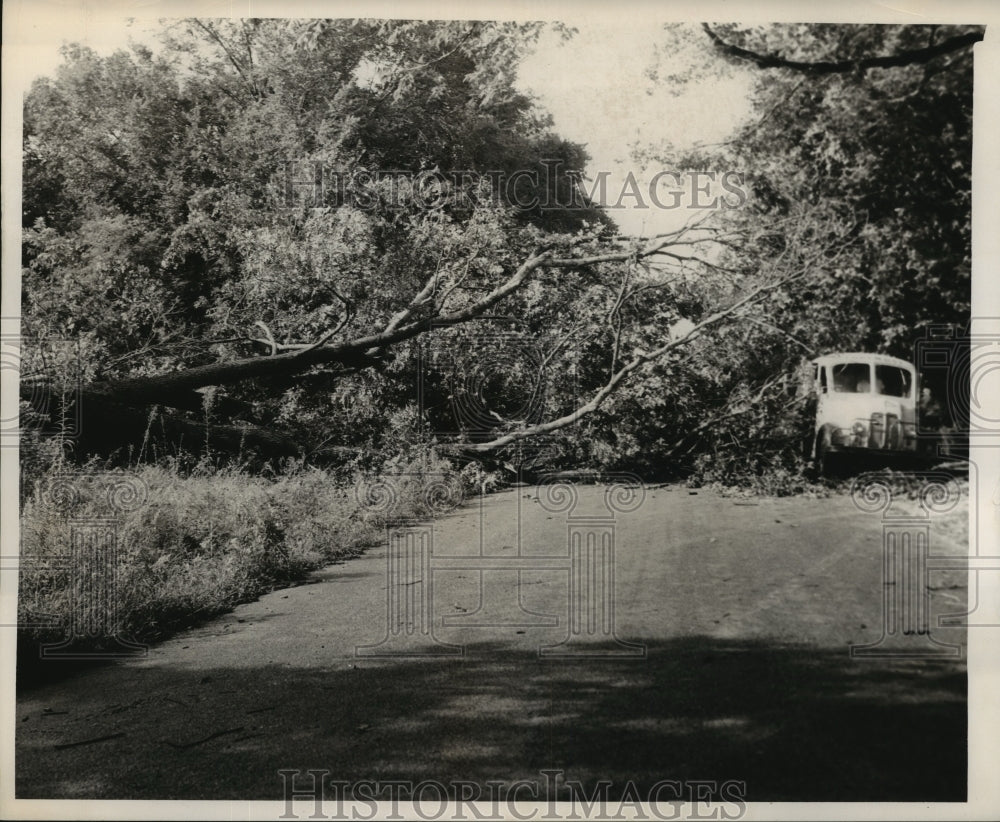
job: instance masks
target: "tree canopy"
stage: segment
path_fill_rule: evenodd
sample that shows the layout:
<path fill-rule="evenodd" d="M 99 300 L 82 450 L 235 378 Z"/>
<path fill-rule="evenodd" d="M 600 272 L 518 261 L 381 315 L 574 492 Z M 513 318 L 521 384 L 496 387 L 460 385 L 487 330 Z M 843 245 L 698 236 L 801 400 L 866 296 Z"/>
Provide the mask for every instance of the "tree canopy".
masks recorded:
<path fill-rule="evenodd" d="M 715 55 L 714 71 L 730 71 L 749 66 L 759 73 L 754 102 L 755 116 L 728 142 L 679 157 L 663 146 L 659 158 L 694 165 L 745 169 L 753 184 L 750 213 L 757 214 L 786 213 L 792 204 L 821 203 L 851 217 L 856 227 L 855 258 L 848 273 L 816 294 L 818 307 L 837 310 L 832 324 L 815 315 L 796 329 L 806 336 L 817 335 L 813 345 L 867 348 L 906 357 L 912 356 L 914 342 L 930 324 L 966 324 L 970 306 L 970 225 L 973 43 L 984 36 L 981 26 L 800 25 L 705 27 L 697 31 L 673 30 L 672 37 L 708 37 Z"/>

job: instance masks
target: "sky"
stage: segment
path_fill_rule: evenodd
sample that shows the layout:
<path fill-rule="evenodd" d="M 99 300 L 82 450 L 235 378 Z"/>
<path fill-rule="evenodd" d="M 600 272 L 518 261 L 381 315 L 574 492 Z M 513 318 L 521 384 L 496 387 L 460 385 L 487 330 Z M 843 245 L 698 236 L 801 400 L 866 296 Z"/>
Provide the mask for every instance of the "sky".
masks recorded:
<path fill-rule="evenodd" d="M 724 141 L 749 114 L 747 99 L 752 76 L 748 71 L 723 79 L 707 79 L 691 86 L 688 92 L 674 97 L 668 88 L 644 76 L 656 58 L 656 46 L 664 41 L 662 25 L 624 15 L 620 23 L 596 22 L 576 25 L 577 33 L 566 43 L 553 34 L 541 40 L 537 51 L 524 62 L 519 75 L 522 83 L 553 116 L 556 131 L 564 138 L 585 144 L 592 159 L 588 171 L 593 178 L 601 171 L 609 171 L 606 206 L 618 201 L 631 207 L 610 211 L 624 233 L 647 236 L 676 228 L 692 215 L 686 207 L 659 209 L 648 195 L 649 180 L 658 172 L 670 169 L 654 166 L 644 169 L 630 158 L 633 145 L 652 145 L 666 140 L 681 148 Z M 684 52 L 660 65 L 662 74 L 681 69 L 700 55 Z M 637 197 L 622 196 L 629 173 L 635 175 L 646 207 L 638 207 Z M 672 198 L 664 194 L 658 198 L 663 205 L 670 205 Z"/>

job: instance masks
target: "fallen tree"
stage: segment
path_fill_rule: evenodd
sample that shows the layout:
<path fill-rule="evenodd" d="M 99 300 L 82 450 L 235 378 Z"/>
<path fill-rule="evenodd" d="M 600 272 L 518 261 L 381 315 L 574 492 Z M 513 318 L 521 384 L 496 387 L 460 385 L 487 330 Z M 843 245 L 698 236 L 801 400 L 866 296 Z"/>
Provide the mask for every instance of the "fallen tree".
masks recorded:
<path fill-rule="evenodd" d="M 812 245 L 807 238 L 816 226 L 801 216 L 791 225 L 773 226 L 765 236 L 780 237 L 784 247 L 751 276 L 736 276 L 720 263 L 690 250 L 693 246 L 717 254 L 721 242 L 732 242 L 732 231 L 699 223 L 641 242 L 552 238 L 556 248 L 537 246 L 517 268 L 486 293 L 457 306 L 450 302 L 463 275 L 436 270 L 421 289 L 378 330 L 339 341 L 333 337 L 342 325 L 311 343 L 276 345 L 265 324 L 266 338 L 271 353 L 222 361 L 141 377 L 88 384 L 79 392 L 88 450 L 106 451 L 115 443 L 132 442 L 149 435 L 149 406 L 162 406 L 201 413 L 211 408 L 213 417 L 239 417 L 248 411 L 247 404 L 203 391 L 270 377 L 294 378 L 321 367 L 341 376 L 382 366 L 400 343 L 458 326 L 489 320 L 503 301 L 556 271 L 600 272 L 598 280 L 618 279 L 602 315 L 589 318 L 589 332 L 608 330 L 603 344 L 606 376 L 581 402 L 563 414 L 535 422 L 510 422 L 497 415 L 497 427 L 474 438 L 439 443 L 450 452 L 481 456 L 523 440 L 559 431 L 598 411 L 610 397 L 640 377 L 645 366 L 679 354 L 693 341 L 728 323 L 754 321 L 749 313 L 775 293 L 785 293 L 796 283 L 836 267 L 847 243 L 847 225 L 834 243 L 828 233 L 826 245 Z M 694 265 L 699 277 L 709 272 L 726 279 L 730 293 L 712 310 L 692 319 L 678 315 L 671 326 L 657 329 L 649 324 L 625 326 L 620 318 L 632 302 L 648 291 L 668 289 Z M 267 456 L 289 456 L 308 449 L 278 432 L 243 423 L 232 426 L 209 420 L 194 421 L 160 415 L 157 430 L 175 440 L 184 437 L 191 448 L 202 449 L 210 442 L 221 452 L 254 447 Z M 555 349 L 565 347 L 570 334 L 554 339 Z M 764 242 L 763 233 L 746 241 Z"/>

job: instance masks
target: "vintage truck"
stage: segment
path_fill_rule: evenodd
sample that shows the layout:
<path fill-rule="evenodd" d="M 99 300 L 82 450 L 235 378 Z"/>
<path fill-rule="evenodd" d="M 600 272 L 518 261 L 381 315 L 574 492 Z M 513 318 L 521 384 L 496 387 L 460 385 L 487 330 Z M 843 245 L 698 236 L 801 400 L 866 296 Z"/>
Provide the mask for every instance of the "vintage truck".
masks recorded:
<path fill-rule="evenodd" d="M 849 455 L 879 457 L 888 463 L 894 458 L 913 457 L 917 449 L 917 375 L 913 365 L 901 359 L 879 354 L 851 352 L 829 354 L 812 360 L 812 391 L 815 402 L 815 428 L 806 452 L 821 473 L 828 474 Z"/>

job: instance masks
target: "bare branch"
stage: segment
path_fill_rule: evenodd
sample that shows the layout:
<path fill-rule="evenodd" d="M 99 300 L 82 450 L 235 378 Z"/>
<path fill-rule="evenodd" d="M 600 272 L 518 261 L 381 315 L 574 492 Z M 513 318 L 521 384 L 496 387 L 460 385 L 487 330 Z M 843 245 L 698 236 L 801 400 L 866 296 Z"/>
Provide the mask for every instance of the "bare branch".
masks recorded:
<path fill-rule="evenodd" d="M 346 312 L 338 325 L 323 335 L 314 343 L 303 348 L 298 354 L 300 356 L 317 349 L 324 345 L 341 330 L 347 325 L 351 318 L 351 312 Z"/>
<path fill-rule="evenodd" d="M 733 317 L 742 309 L 761 300 L 770 293 L 781 287 L 806 276 L 810 269 L 805 267 L 796 273 L 767 284 L 759 286 L 730 306 L 714 313 L 697 324 L 681 336 L 668 341 L 651 352 L 639 351 L 635 352 L 632 359 L 610 377 L 607 383 L 594 394 L 590 400 L 564 416 L 508 433 L 487 442 L 464 446 L 466 450 L 478 453 L 488 452 L 521 440 L 558 430 L 574 423 L 599 409 L 628 377 L 641 366 L 660 358 L 669 352 L 687 344 L 708 329 Z"/>
<path fill-rule="evenodd" d="M 260 328 L 261 328 L 265 335 L 265 344 L 269 345 L 271 349 L 271 355 L 274 356 L 278 350 L 278 346 L 270 329 L 263 321 L 257 320 L 254 324 Z"/>
<path fill-rule="evenodd" d="M 816 352 L 809 346 L 790 333 L 779 327 L 765 321 L 747 316 L 747 321 L 760 327 L 764 327 L 783 335 L 806 351 L 810 356 L 814 356 Z"/>
<path fill-rule="evenodd" d="M 436 287 L 440 273 L 440 257 L 439 266 L 430 277 L 422 288 L 406 307 L 391 317 L 384 330 L 385 333 L 392 332 L 404 322 L 410 319 L 418 309 L 430 301 Z"/>
<path fill-rule="evenodd" d="M 142 404 L 161 402 L 168 404 L 175 393 L 211 385 L 217 385 L 268 376 L 287 376 L 299 373 L 315 365 L 336 363 L 352 369 L 374 366 L 382 361 L 384 348 L 430 331 L 428 322 L 413 321 L 396 328 L 360 337 L 333 345 L 309 345 L 304 349 L 299 346 L 289 347 L 272 356 L 245 358 L 192 367 L 178 372 L 130 379 L 102 386 L 102 390 L 114 393 L 121 401 Z M 529 276 L 546 262 L 547 254 L 531 254 L 509 279 L 479 300 L 463 309 L 441 317 L 437 322 L 441 325 L 454 325 L 478 319 L 492 306 L 522 286 Z"/>

